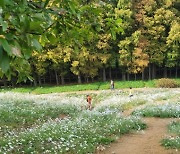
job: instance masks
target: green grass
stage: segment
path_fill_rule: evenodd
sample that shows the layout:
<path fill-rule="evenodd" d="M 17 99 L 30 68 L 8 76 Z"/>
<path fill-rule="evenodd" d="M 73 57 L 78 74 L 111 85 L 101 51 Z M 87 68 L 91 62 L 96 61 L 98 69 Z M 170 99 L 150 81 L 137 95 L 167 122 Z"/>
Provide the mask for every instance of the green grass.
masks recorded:
<path fill-rule="evenodd" d="M 172 136 L 174 137 L 169 137 L 162 140 L 162 145 L 166 147 L 167 148 L 180 149 L 180 121 L 176 121 L 178 122 L 172 122 L 168 127 L 169 132 L 175 135 Z"/>
<path fill-rule="evenodd" d="M 180 149 L 180 137 L 176 136 L 178 137 L 170 137 L 162 140 L 162 145 L 169 149 Z"/>
<path fill-rule="evenodd" d="M 115 81 L 115 89 L 127 88 L 131 87 L 136 88 L 141 88 L 145 86 L 145 85 L 144 81 Z M 110 86 L 109 82 L 105 82 L 101 84 L 99 88 L 100 90 L 109 89 L 110 87 Z"/>
<path fill-rule="evenodd" d="M 0 92 L 12 91 L 13 92 L 23 92 L 39 94 L 53 93 L 70 92 L 76 91 L 93 90 L 105 90 L 110 89 L 110 82 L 96 82 L 94 83 L 83 84 L 77 85 L 79 84 L 75 85 L 55 86 L 51 86 L 33 87 L 26 87 L 14 88 L 10 88 L 0 89 Z M 140 81 L 115 81 L 115 89 L 120 89 L 132 87 L 133 88 L 140 88 L 147 87 L 151 88 L 155 87 L 155 84 L 156 80 L 144 81 L 138 80 Z M 180 85 L 180 79 L 176 79 L 176 80 Z"/>
<path fill-rule="evenodd" d="M 146 102 L 145 100 L 137 100 L 135 101 L 131 101 L 121 105 L 123 111 L 124 110 L 128 110 L 133 108 L 137 106 L 139 106 L 147 103 Z"/>
<path fill-rule="evenodd" d="M 1 89 L 2 93 L 4 90 L 4 92 L 8 91 L 15 92 L 26 92 L 38 94 L 55 93 L 66 92 L 75 91 L 92 90 L 98 90 L 99 85 L 98 81 L 97 83 L 88 84 L 74 85 L 58 86 L 49 86 L 37 87 L 33 87 L 35 88 L 29 87 L 13 88 Z"/>
<path fill-rule="evenodd" d="M 180 121 L 175 121 L 177 122 L 173 121 L 168 127 L 168 128 L 170 132 L 175 134 L 179 136 L 180 136 Z"/>

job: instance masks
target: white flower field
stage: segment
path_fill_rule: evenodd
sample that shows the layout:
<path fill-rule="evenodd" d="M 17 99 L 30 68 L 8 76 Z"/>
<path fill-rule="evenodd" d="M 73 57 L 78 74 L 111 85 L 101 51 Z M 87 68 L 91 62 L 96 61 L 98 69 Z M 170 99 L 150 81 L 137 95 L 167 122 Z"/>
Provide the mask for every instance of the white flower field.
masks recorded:
<path fill-rule="evenodd" d="M 138 131 L 147 127 L 141 117 L 150 117 L 173 118 L 180 119 L 180 89 L 144 89 L 139 90 L 134 90 L 133 97 L 129 97 L 128 91 L 124 90 L 104 91 L 100 91 L 97 93 L 89 92 L 88 94 L 92 95 L 92 102 L 93 108 L 91 111 L 86 109 L 87 108 L 86 95 L 85 93 L 57 94 L 59 93 L 53 94 L 37 95 L 25 93 L 11 93 L 13 92 L 0 93 L 0 153 L 60 153 L 75 154 L 96 153 L 97 147 L 101 145 L 109 144 L 123 134 L 134 131 Z M 173 138 L 164 139 L 162 144 L 167 147 L 180 148 L 180 138 L 179 130 L 180 126 L 179 121 L 169 126 L 177 136 Z M 133 110 L 132 115 L 125 116 L 124 113 L 128 110 Z M 174 147 L 169 145 L 170 141 L 170 140 L 176 143 Z"/>

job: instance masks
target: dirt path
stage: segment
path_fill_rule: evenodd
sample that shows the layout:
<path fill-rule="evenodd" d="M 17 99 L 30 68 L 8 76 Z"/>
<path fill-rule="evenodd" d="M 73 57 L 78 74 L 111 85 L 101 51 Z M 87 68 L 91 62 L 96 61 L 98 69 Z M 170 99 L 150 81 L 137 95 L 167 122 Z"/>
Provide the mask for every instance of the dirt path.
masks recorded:
<path fill-rule="evenodd" d="M 164 138 L 167 133 L 167 126 L 170 122 L 173 119 L 169 119 L 151 118 L 146 118 L 144 119 L 148 126 L 149 127 L 145 130 L 137 133 L 124 135 L 118 140 L 114 143 L 111 144 L 109 148 L 107 148 L 103 151 L 102 152 L 98 152 L 98 154 L 178 154 L 179 152 L 175 150 L 167 150 L 163 147 L 160 144 L 161 139 Z"/>
<path fill-rule="evenodd" d="M 65 94 L 98 94 L 102 92 L 102 91 L 107 92 L 112 92 L 112 90 L 108 89 L 104 89 L 106 90 L 87 90 L 77 91 L 63 92 L 57 93 L 58 95 Z M 149 91 L 150 91 L 154 89 L 158 89 L 156 88 L 133 88 L 134 91 L 146 91 L 144 90 Z M 115 92 L 120 91 L 128 91 L 129 93 L 129 88 L 125 88 L 121 89 L 116 89 L 114 90 Z M 48 95 L 46 94 L 40 94 L 43 95 Z"/>

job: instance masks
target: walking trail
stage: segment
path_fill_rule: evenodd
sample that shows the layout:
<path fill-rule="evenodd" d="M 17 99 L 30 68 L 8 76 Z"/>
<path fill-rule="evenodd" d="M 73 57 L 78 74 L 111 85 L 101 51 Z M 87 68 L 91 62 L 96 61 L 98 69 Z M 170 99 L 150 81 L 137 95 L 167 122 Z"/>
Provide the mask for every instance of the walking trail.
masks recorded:
<path fill-rule="evenodd" d="M 173 119 L 169 119 L 151 118 L 146 118 L 144 119 L 148 127 L 146 130 L 141 131 L 137 133 L 124 135 L 120 137 L 120 139 L 116 141 L 117 142 L 111 144 L 109 148 L 107 148 L 103 151 L 99 152 L 96 153 L 100 154 L 178 154 L 179 152 L 180 151 L 172 150 L 168 150 L 164 148 L 164 147 L 159 144 L 161 144 L 160 141 L 164 138 L 167 133 L 167 126 L 170 122 Z"/>

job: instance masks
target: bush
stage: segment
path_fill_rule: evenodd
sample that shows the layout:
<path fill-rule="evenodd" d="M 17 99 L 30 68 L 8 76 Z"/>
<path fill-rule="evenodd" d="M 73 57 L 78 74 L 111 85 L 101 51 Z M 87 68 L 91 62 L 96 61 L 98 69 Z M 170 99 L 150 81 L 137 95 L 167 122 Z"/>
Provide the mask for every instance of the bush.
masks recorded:
<path fill-rule="evenodd" d="M 179 86 L 179 85 L 175 80 L 166 78 L 163 78 L 156 81 L 156 87 L 161 88 L 175 88 Z"/>

